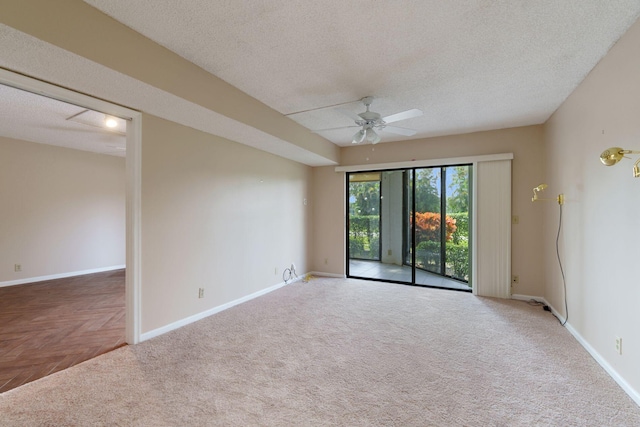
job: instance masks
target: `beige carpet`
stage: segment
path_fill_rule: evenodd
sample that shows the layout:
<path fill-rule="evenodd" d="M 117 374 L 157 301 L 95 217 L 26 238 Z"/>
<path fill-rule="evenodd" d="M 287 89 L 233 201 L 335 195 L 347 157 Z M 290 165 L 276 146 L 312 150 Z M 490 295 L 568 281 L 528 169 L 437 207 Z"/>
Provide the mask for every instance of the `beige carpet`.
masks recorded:
<path fill-rule="evenodd" d="M 525 303 L 475 297 L 467 293 L 352 280 L 315 279 L 308 283 L 296 283 L 181 329 L 136 346 L 125 347 L 59 373 L 0 395 L 0 426 L 116 425 L 127 426 L 242 426 L 261 425 L 284 426 L 324 425 L 349 426 L 494 426 L 545 425 L 640 426 L 640 409 L 549 313 Z"/>

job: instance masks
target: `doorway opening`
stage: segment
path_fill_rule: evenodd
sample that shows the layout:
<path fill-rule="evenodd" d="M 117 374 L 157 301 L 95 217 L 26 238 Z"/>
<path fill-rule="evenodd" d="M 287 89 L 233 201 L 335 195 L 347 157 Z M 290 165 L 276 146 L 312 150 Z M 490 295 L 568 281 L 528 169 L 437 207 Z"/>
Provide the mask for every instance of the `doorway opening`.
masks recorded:
<path fill-rule="evenodd" d="M 471 291 L 471 236 L 470 223 L 471 213 L 472 164 L 347 173 L 347 276 L 351 277 L 465 291 Z"/>
<path fill-rule="evenodd" d="M 12 265 L 10 276 L 5 274 L 0 282 L 1 289 L 8 291 L 18 299 L 23 298 L 20 287 L 25 287 L 49 290 L 54 287 L 59 290 L 73 281 L 73 289 L 78 289 L 78 280 L 90 280 L 92 285 L 100 281 L 100 291 L 103 295 L 96 295 L 97 301 L 88 305 L 81 302 L 82 309 L 78 313 L 87 315 L 87 322 L 92 323 L 90 312 L 103 309 L 112 301 L 104 296 L 110 292 L 119 308 L 111 317 L 100 326 L 118 325 L 109 348 L 117 347 L 123 343 L 134 344 L 140 341 L 140 312 L 139 308 L 140 282 L 140 256 L 139 252 L 140 230 L 140 167 L 141 113 L 123 107 L 6 70 L 0 68 L 0 84 L 7 88 L 21 91 L 32 96 L 41 96 L 42 104 L 61 101 L 70 105 L 59 111 L 43 112 L 39 117 L 49 121 L 44 124 L 31 124 L 31 131 L 42 133 L 56 131 L 69 127 L 72 121 L 77 128 L 68 131 L 80 135 L 88 135 L 95 132 L 96 128 L 92 115 L 97 115 L 108 128 L 107 118 L 125 122 L 126 129 L 119 129 L 122 141 L 117 142 L 104 131 L 99 129 L 103 137 L 102 141 L 96 141 L 107 151 L 120 151 L 124 166 L 107 165 L 103 168 L 122 172 L 121 182 L 117 184 L 124 192 L 112 190 L 107 197 L 116 198 L 121 204 L 118 210 L 122 216 L 116 226 L 126 234 L 114 243 L 114 232 L 93 239 L 87 244 L 92 248 L 112 248 L 120 245 L 125 246 L 125 262 L 112 262 L 115 258 L 109 254 L 103 266 L 65 265 L 55 271 L 46 271 L 43 263 L 38 264 L 36 260 L 44 260 L 48 269 L 51 263 L 46 254 L 42 256 L 23 250 L 14 262 L 26 262 Z M 38 152 L 45 165 L 53 164 L 56 160 L 41 153 L 36 142 L 48 144 L 33 137 L 8 134 L 3 136 L 9 145 L 19 148 L 22 144 L 31 146 L 27 151 L 29 155 Z M 93 349 L 87 349 L 84 356 L 70 355 L 59 363 L 51 361 L 50 366 L 44 366 L 42 371 L 32 375 L 44 376 L 66 365 L 79 363 L 80 359 L 88 354 L 90 358 L 106 349 L 102 344 Z M 97 229 L 98 220 L 108 217 L 114 219 L 112 205 L 100 200 L 90 200 L 100 207 L 89 217 L 87 228 L 80 235 L 86 237 L 88 230 Z M 76 155 L 71 157 L 88 175 L 102 177 L 103 169 L 91 169 L 81 161 L 87 155 Z M 68 193 L 77 194 L 76 187 L 92 187 L 88 180 L 70 178 L 75 190 Z M 19 379 L 22 383 L 34 380 L 34 376 L 27 378 L 15 378 L 5 382 L 3 391 L 16 385 Z M 53 242 L 53 251 L 59 250 L 59 246 L 69 233 L 60 232 L 58 238 L 48 240 Z M 56 197 L 52 202 L 58 202 L 54 214 L 70 219 L 60 213 L 62 209 L 68 207 Z M 29 171 L 34 179 L 42 175 L 46 178 L 46 172 L 37 168 Z M 77 335 L 79 331 L 76 327 L 61 325 L 68 328 L 69 333 Z M 84 259 L 86 254 L 90 259 L 93 252 L 88 250 L 81 253 L 83 257 L 74 257 Z M 63 146 L 73 138 L 64 137 L 61 144 L 49 144 Z M 63 168 L 65 177 L 71 174 L 71 169 L 67 169 L 65 161 Z M 76 238 L 68 246 L 81 246 L 81 242 Z M 61 323 L 61 315 L 55 322 L 50 322 L 45 326 L 50 329 L 54 323 Z M 47 187 L 38 193 L 49 199 Z M 74 114 L 67 114 L 65 108 L 76 108 Z M 30 255 L 35 262 L 20 261 Z M 26 227 L 32 235 L 38 227 Z M 35 249 L 41 249 L 45 242 L 41 240 Z M 31 114 L 27 119 L 32 121 L 36 119 L 36 114 Z M 15 163 L 18 159 L 6 157 L 5 160 Z M 54 147 L 44 150 L 48 153 L 59 149 Z M 10 302 L 8 298 L 3 300 L 6 309 Z M 26 303 L 34 302 L 35 298 L 28 297 Z M 54 123 L 56 119 L 64 120 L 64 124 Z M 65 310 L 66 304 L 53 309 Z M 58 341 L 57 346 L 64 347 L 64 341 Z M 53 299 L 49 298 L 45 302 L 51 306 Z M 94 330 L 98 325 L 90 325 L 89 330 Z M 35 271 L 35 265 L 40 265 L 41 270 Z M 79 208 L 73 202 L 71 208 Z M 89 296 L 86 288 L 83 296 Z M 46 186 L 53 183 L 45 180 Z M 109 179 L 98 182 L 98 186 Z M 126 146 L 126 152 L 119 148 Z M 32 220 L 32 214 L 25 221 Z M 96 319 L 95 324 L 103 321 Z M 34 281 L 35 285 L 26 285 Z M 43 314 L 41 305 L 39 314 Z M 5 131 L 11 126 L 4 126 Z M 126 279 L 124 270 L 126 264 Z M 15 338 L 14 343 L 20 342 Z"/>

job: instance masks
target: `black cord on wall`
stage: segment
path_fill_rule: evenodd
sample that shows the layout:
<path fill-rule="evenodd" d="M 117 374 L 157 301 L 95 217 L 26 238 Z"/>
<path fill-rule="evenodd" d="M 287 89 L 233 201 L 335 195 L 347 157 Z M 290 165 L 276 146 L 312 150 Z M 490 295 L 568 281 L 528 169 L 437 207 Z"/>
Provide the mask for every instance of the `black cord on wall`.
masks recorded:
<path fill-rule="evenodd" d="M 552 311 L 550 307 L 543 302 L 532 299 L 527 302 L 531 305 L 538 306 L 542 306 L 544 310 L 550 312 L 559 322 L 561 326 L 565 326 L 569 317 L 567 300 L 566 283 L 565 275 L 559 252 L 559 239 L 562 227 L 562 218 L 563 212 L 564 196 L 560 194 L 557 199 L 559 206 L 559 221 L 558 230 L 556 238 L 556 254 L 562 277 L 563 287 L 563 293 L 566 318 L 565 316 L 564 323 L 557 314 Z"/>
<path fill-rule="evenodd" d="M 563 211 L 562 207 L 562 203 L 559 203 L 559 223 L 557 235 L 556 240 L 556 252 L 559 265 L 562 276 L 563 284 L 564 301 L 565 307 L 565 311 L 566 317 L 563 323 L 555 313 L 551 312 L 558 320 L 563 327 L 567 322 L 569 317 L 567 300 L 566 287 L 566 282 L 565 275 L 562 264 L 559 251 L 559 239 L 562 226 L 562 215 Z"/>
<path fill-rule="evenodd" d="M 287 283 L 295 278 L 297 279 L 298 277 L 297 272 L 296 274 L 295 266 L 292 264 L 291 268 L 286 268 L 283 272 L 283 280 L 286 285 Z"/>

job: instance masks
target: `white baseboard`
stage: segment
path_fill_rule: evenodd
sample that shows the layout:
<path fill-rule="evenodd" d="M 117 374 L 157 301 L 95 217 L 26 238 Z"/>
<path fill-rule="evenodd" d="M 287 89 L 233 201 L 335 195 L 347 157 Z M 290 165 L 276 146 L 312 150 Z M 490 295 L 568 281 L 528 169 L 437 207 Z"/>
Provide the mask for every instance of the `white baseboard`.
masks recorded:
<path fill-rule="evenodd" d="M 587 351 L 601 366 L 635 402 L 640 407 L 640 393 L 631 386 L 600 354 L 591 346 L 571 324 L 568 321 L 565 325 L 566 328 Z"/>
<path fill-rule="evenodd" d="M 347 277 L 343 274 L 328 273 L 322 272 L 318 272 L 314 271 L 310 273 L 311 275 L 323 277 L 340 278 L 345 278 Z"/>
<path fill-rule="evenodd" d="M 113 266 L 93 269 L 71 272 L 57 274 L 44 276 L 33 277 L 10 281 L 0 282 L 0 287 L 10 286 L 38 282 L 71 277 L 103 272 L 117 270 L 126 268 L 126 265 L 116 265 L 118 266 Z"/>
<path fill-rule="evenodd" d="M 221 305 L 196 314 L 148 332 L 141 334 L 140 338 L 140 342 L 142 342 L 150 339 L 195 322 L 235 306 L 274 291 L 289 284 L 291 284 L 304 279 L 307 274 L 303 274 L 293 280 L 286 282 L 282 282 L 272 286 L 248 295 Z"/>
<path fill-rule="evenodd" d="M 538 296 L 534 296 L 518 294 L 511 294 L 511 299 L 526 301 L 535 300 L 544 303 L 545 305 L 549 305 L 545 298 Z"/>
<path fill-rule="evenodd" d="M 636 404 L 640 406 L 640 393 L 631 386 L 580 334 L 571 324 L 570 322 L 566 322 L 565 327 L 583 347 L 594 359 L 635 402 Z M 551 305 L 547 302 L 545 298 L 532 296 L 512 294 L 512 299 L 527 301 L 534 299 L 547 305 L 551 310 L 551 312 L 557 316 L 561 323 L 565 323 L 565 318 Z"/>
<path fill-rule="evenodd" d="M 548 302 L 544 297 L 537 296 L 533 296 L 517 294 L 512 294 L 511 298 L 516 300 L 527 301 L 534 300 L 540 302 L 549 307 L 551 311 L 561 323 L 565 323 L 565 318 L 551 305 Z"/>

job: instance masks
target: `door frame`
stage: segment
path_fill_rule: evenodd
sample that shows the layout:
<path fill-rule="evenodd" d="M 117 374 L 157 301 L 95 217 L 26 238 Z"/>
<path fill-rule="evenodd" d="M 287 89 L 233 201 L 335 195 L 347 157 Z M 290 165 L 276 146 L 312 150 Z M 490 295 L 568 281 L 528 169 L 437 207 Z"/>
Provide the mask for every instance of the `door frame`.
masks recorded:
<path fill-rule="evenodd" d="M 459 157 L 427 159 L 373 164 L 361 164 L 341 166 L 334 167 L 335 172 L 344 173 L 346 178 L 346 172 L 353 172 L 376 171 L 395 169 L 407 169 L 434 166 L 446 166 L 458 164 L 472 164 L 473 168 L 472 183 L 473 187 L 472 192 L 472 218 L 470 220 L 470 224 L 472 239 L 472 261 L 470 279 L 473 294 L 477 295 L 481 294 L 484 295 L 484 291 L 480 292 L 478 288 L 485 276 L 480 278 L 478 262 L 479 245 L 478 234 L 479 230 L 478 217 L 478 193 L 480 189 L 478 169 L 479 165 L 491 162 L 502 161 L 511 161 L 515 158 L 513 153 L 506 152 L 493 154 L 463 156 Z M 507 260 L 507 271 L 505 275 L 510 277 L 510 254 L 511 248 L 509 243 L 503 248 L 502 261 Z M 343 232 L 343 242 L 345 242 L 347 230 L 345 225 Z M 512 183 L 509 179 L 509 187 Z"/>
<path fill-rule="evenodd" d="M 446 215 L 446 169 L 459 166 L 465 166 L 470 168 L 469 178 L 472 190 L 473 188 L 474 162 L 468 162 L 460 164 L 451 163 L 444 165 L 416 166 L 400 168 L 357 170 L 345 170 L 345 276 L 350 278 L 350 216 L 351 182 L 349 178 L 351 174 L 364 174 L 377 172 L 381 174 L 379 195 L 382 199 L 383 185 L 382 173 L 387 172 L 404 172 L 402 192 L 406 192 L 406 177 L 411 183 L 410 188 L 411 206 L 406 206 L 406 197 L 402 197 L 403 202 L 402 213 L 403 220 L 401 261 L 403 266 L 411 267 L 411 282 L 353 276 L 353 277 L 375 281 L 382 281 L 414 286 L 444 288 L 440 286 L 421 285 L 416 283 L 416 272 L 418 268 L 416 264 L 416 243 L 415 222 L 416 186 L 415 181 L 417 175 L 416 171 L 420 169 L 440 169 L 440 203 L 441 225 Z M 445 240 L 446 232 L 446 226 L 440 226 L 440 265 L 441 273 L 436 273 L 426 270 L 428 272 L 452 280 L 466 282 L 451 276 L 446 275 L 446 244 Z M 405 235 L 406 227 L 410 227 L 411 244 L 411 265 L 405 264 L 406 259 L 405 248 Z M 471 241 L 469 246 L 470 254 L 468 259 L 470 272 L 473 269 L 474 256 L 473 251 L 475 238 L 472 227 L 470 225 L 470 236 Z M 471 224 L 475 214 L 472 207 L 474 191 L 469 193 L 469 220 Z M 379 245 L 381 251 L 382 245 L 382 206 L 380 202 L 379 217 L 379 232 L 380 236 Z M 473 292 L 473 284 L 470 273 L 467 283 L 471 288 L 467 289 L 445 288 L 451 290 L 467 292 Z M 414 213 L 410 225 L 406 224 L 406 209 Z M 379 262 L 383 262 L 381 253 Z"/>
<path fill-rule="evenodd" d="M 142 116 L 141 112 L 43 81 L 8 70 L 0 68 L 0 84 L 31 92 L 36 94 L 119 117 L 128 120 L 126 136 L 126 283 L 125 287 L 126 323 L 125 339 L 128 344 L 136 344 L 140 342 L 141 317 L 141 255 L 140 251 L 141 239 L 141 158 Z"/>

